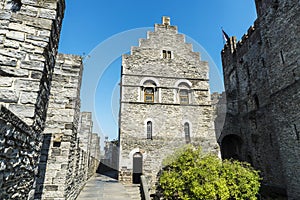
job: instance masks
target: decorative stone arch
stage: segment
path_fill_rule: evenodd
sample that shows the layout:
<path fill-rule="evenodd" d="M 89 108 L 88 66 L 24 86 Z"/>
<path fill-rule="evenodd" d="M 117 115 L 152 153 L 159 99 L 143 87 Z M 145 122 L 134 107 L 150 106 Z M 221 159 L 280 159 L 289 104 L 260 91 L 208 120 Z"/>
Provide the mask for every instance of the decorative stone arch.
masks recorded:
<path fill-rule="evenodd" d="M 237 135 L 233 134 L 229 134 L 231 135 L 227 135 L 222 138 L 220 143 L 221 149 L 221 155 L 222 159 L 229 159 L 242 160 L 242 149 L 243 141 L 241 137 Z"/>
<path fill-rule="evenodd" d="M 191 88 L 192 87 L 192 83 L 188 80 L 184 79 L 180 79 L 176 81 L 174 86 L 177 88 L 178 88 L 181 83 L 185 83 Z"/>
<path fill-rule="evenodd" d="M 192 102 L 192 92 L 191 87 L 192 89 L 192 83 L 189 81 L 185 79 L 180 79 L 175 82 L 174 89 L 174 103 L 182 103 L 181 101 L 180 92 L 186 92 L 187 98 L 187 104 L 193 103 Z"/>
<path fill-rule="evenodd" d="M 158 79 L 157 79 L 153 77 L 145 77 L 140 81 L 139 94 L 139 100 L 140 102 L 144 102 L 144 95 L 146 83 L 149 82 L 153 84 L 152 86 L 146 86 L 149 87 L 153 87 L 154 91 L 154 103 L 161 102 L 161 90 L 160 85 Z"/>
<path fill-rule="evenodd" d="M 139 152 L 143 154 L 143 160 L 144 162 L 147 157 L 147 153 L 142 150 L 143 149 L 137 148 L 133 148 L 135 149 L 132 149 L 128 155 L 128 159 L 130 160 L 128 167 L 130 169 L 132 169 L 133 165 L 132 160 L 134 154 Z"/>

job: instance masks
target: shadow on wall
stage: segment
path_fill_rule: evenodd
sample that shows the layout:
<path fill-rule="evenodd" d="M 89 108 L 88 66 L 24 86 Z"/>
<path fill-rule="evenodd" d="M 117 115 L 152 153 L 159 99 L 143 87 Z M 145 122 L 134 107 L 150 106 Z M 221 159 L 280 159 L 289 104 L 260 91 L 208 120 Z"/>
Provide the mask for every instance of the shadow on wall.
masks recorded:
<path fill-rule="evenodd" d="M 41 154 L 40 161 L 38 167 L 38 175 L 36 181 L 36 186 L 34 198 L 37 199 L 41 199 L 44 186 L 45 176 L 47 163 L 48 159 L 48 155 L 51 141 L 52 134 L 44 134 L 43 137 L 43 141 L 41 150 Z"/>

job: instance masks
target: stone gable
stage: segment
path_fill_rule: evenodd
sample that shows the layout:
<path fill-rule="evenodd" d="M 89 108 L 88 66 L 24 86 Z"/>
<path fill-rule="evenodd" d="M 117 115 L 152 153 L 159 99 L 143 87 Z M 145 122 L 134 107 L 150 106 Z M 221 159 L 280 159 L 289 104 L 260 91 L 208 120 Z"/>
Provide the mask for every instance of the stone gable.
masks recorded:
<path fill-rule="evenodd" d="M 166 24 L 155 24 L 154 32 L 148 32 L 147 39 L 141 39 L 138 47 L 132 47 L 131 55 L 123 55 L 122 64 L 121 96 L 120 119 L 120 149 L 119 172 L 119 179 L 124 182 L 134 182 L 135 176 L 135 170 L 133 156 L 140 154 L 143 160 L 142 172 L 147 176 L 150 184 L 153 188 L 156 182 L 157 175 L 162 167 L 162 160 L 176 149 L 188 143 L 202 146 L 204 151 L 218 153 L 218 147 L 213 130 L 212 111 L 210 96 L 208 78 L 208 63 L 200 60 L 200 54 L 192 51 L 192 45 L 185 43 L 185 36 L 177 33 L 177 27 Z"/>

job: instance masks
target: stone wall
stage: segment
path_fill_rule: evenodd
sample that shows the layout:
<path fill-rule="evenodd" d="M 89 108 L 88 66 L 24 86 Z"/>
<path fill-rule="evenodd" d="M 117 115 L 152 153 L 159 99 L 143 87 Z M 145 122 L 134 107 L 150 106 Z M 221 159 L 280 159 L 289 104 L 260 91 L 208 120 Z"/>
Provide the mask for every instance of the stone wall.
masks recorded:
<path fill-rule="evenodd" d="M 80 90 L 82 75 L 82 59 L 78 56 L 59 54 L 56 60 L 56 64 L 53 76 L 51 93 L 47 116 L 46 127 L 44 131 L 45 138 L 44 142 L 48 143 L 43 145 L 41 160 L 39 166 L 39 176 L 41 177 L 38 182 L 35 198 L 50 199 L 60 199 L 58 198 L 73 199 L 77 196 L 78 192 L 85 180 L 78 179 L 78 159 L 77 134 L 80 112 Z M 45 140 L 49 137 L 49 141 Z"/>
<path fill-rule="evenodd" d="M 91 138 L 90 149 L 89 147 L 90 155 L 90 163 L 89 168 L 88 177 L 91 177 L 95 173 L 98 168 L 100 161 L 100 138 L 98 134 L 96 133 L 92 133 Z"/>
<path fill-rule="evenodd" d="M 90 156 L 90 150 L 89 148 L 91 144 L 92 132 L 93 123 L 92 120 L 92 113 L 90 112 L 81 112 L 80 116 L 80 120 L 78 136 L 79 142 L 79 148 L 83 150 L 84 151 L 86 155 L 83 159 L 83 164 L 87 166 L 85 167 L 88 168 L 89 167 L 91 163 Z M 84 171 L 83 174 L 84 179 L 88 179 L 89 175 L 88 171 Z"/>
<path fill-rule="evenodd" d="M 65 5 L 63 0 L 51 0 L 46 2 L 40 1 L 22 1 L 22 5 L 19 11 L 12 11 L 12 4 L 16 1 L 2 0 L 4 6 L 0 9 L 0 21 L 1 25 L 0 40 L 1 51 L 0 52 L 0 75 L 5 78 L 1 78 L 0 103 L 19 116 L 25 122 L 39 132 L 43 129 L 46 116 L 47 101 L 50 91 L 51 80 L 55 62 L 62 20 L 64 15 L 64 9 Z"/>
<path fill-rule="evenodd" d="M 0 0 L 0 22 L 1 26 L 0 35 L 0 85 L 1 125 L 1 138 L 0 153 L 1 157 L 0 182 L 0 199 L 31 199 L 33 196 L 33 187 L 36 174 L 42 140 L 40 134 L 44 130 L 49 95 L 50 91 L 52 75 L 54 67 L 61 25 L 64 13 L 64 0 L 53 0 L 45 2 L 29 1 L 22 1 L 22 5 L 18 6 L 16 1 L 8 1 Z"/>
<path fill-rule="evenodd" d="M 211 96 L 212 105 L 213 111 L 213 118 L 215 130 L 215 134 L 217 141 L 221 135 L 225 121 L 226 115 L 226 93 L 224 92 L 220 93 L 214 92 Z"/>
<path fill-rule="evenodd" d="M 32 196 L 34 179 L 36 175 L 36 170 L 37 162 L 39 158 L 40 146 L 40 136 L 29 126 L 4 107 L 2 105 L 0 112 L 0 199 L 6 200 L 7 199 L 26 199 L 30 196 Z"/>
<path fill-rule="evenodd" d="M 299 187 L 300 161 L 299 129 L 300 125 L 299 117 L 300 109 L 299 105 L 300 95 L 299 91 L 300 85 L 299 81 L 300 75 L 299 65 L 300 55 L 299 49 L 300 41 L 299 29 L 300 17 L 299 2 L 295 0 L 289 1 L 262 1 L 256 0 L 258 19 L 238 43 L 234 36 L 226 44 L 222 53 L 222 57 L 227 103 L 227 112 L 225 126 L 219 141 L 223 157 L 234 157 L 238 159 L 249 161 L 255 167 L 261 170 L 264 191 L 268 191 L 268 195 L 274 199 L 278 196 L 284 196 L 290 199 L 300 199 Z"/>
<path fill-rule="evenodd" d="M 198 146 L 202 146 L 204 151 L 218 153 L 218 147 L 214 133 L 214 128 L 212 118 L 212 108 L 210 100 L 208 73 L 208 63 L 200 60 L 200 54 L 192 51 L 192 45 L 185 43 L 185 36 L 177 33 L 177 27 L 166 24 L 156 24 L 154 32 L 147 32 L 147 39 L 141 39 L 138 47 L 132 47 L 131 55 L 123 55 L 122 63 L 121 92 L 120 121 L 120 132 L 119 138 L 120 142 L 119 179 L 123 182 L 132 183 L 135 177 L 133 156 L 142 156 L 142 172 L 149 179 L 151 187 L 155 184 L 157 179 L 157 175 L 162 167 L 162 160 L 176 149 L 190 142 Z M 146 95 L 145 89 L 153 90 L 153 102 L 145 102 Z M 180 92 L 185 90 L 187 102 L 180 102 Z M 147 137 L 148 122 L 151 122 L 151 136 Z M 188 124 L 189 139 L 186 139 L 184 126 Z"/>
<path fill-rule="evenodd" d="M 101 164 L 102 163 L 107 166 L 111 169 L 118 171 L 119 159 L 119 148 L 118 141 L 114 140 L 115 141 L 110 141 L 106 140 L 104 145 L 104 156 L 101 160 Z"/>

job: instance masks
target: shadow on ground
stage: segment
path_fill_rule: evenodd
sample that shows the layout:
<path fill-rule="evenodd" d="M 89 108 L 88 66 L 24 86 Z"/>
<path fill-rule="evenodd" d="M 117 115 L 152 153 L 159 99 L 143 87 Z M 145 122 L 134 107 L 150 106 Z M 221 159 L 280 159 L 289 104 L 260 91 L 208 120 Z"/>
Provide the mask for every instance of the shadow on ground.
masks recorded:
<path fill-rule="evenodd" d="M 103 175 L 107 176 L 114 179 L 118 180 L 118 172 L 117 170 L 110 167 L 101 162 L 100 163 L 96 172 Z"/>

